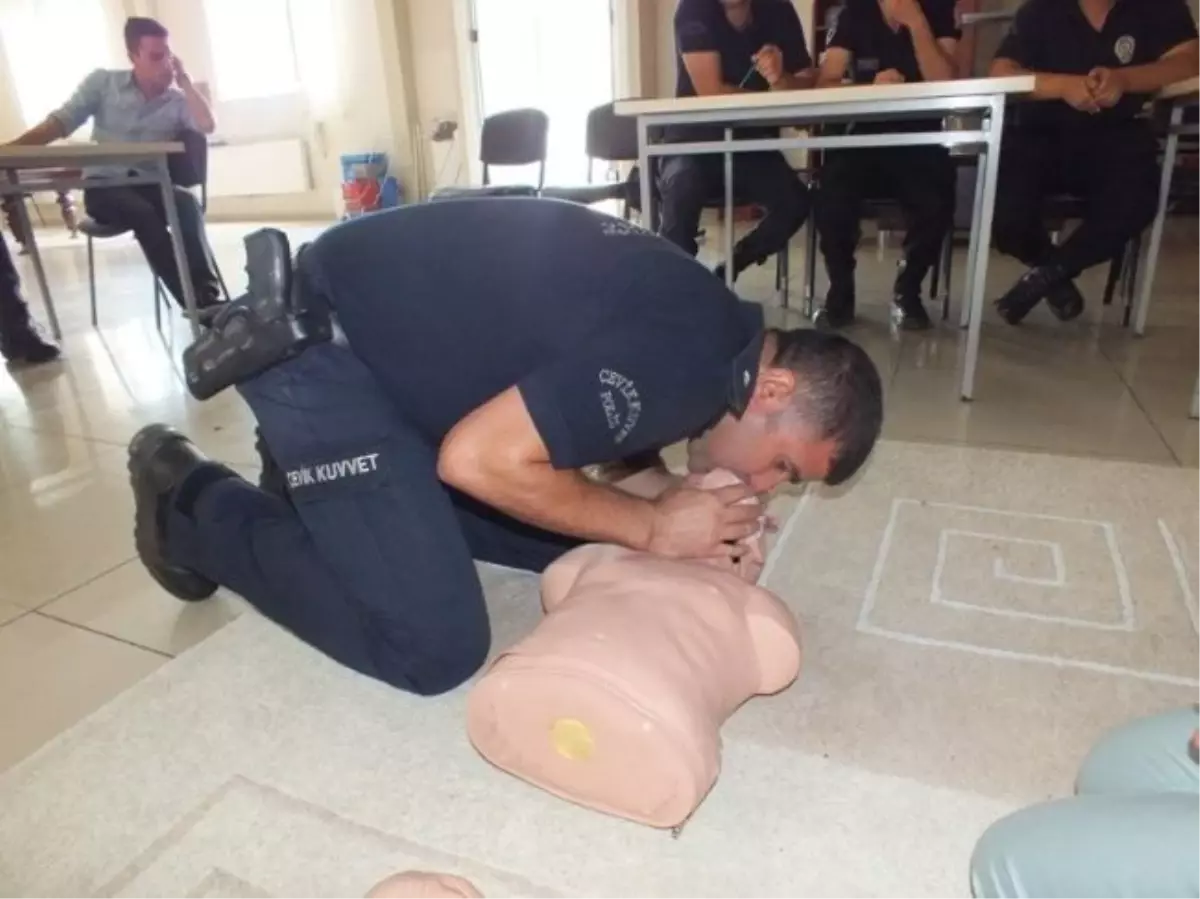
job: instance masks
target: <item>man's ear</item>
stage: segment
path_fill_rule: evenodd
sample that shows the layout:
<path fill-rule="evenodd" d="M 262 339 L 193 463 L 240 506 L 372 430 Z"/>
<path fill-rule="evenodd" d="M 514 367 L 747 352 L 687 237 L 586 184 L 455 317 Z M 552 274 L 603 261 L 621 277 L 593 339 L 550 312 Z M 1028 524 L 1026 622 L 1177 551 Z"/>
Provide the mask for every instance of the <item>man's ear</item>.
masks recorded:
<path fill-rule="evenodd" d="M 781 412 L 790 405 L 797 389 L 797 380 L 794 372 L 786 368 L 768 367 L 760 371 L 749 407 L 763 414 L 771 414 Z"/>

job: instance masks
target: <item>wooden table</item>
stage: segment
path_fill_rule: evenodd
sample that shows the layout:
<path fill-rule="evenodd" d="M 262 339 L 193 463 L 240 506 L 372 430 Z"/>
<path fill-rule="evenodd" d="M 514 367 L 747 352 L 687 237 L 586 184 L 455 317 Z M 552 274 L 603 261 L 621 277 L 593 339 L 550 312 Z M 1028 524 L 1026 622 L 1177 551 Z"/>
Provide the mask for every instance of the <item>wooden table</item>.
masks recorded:
<path fill-rule="evenodd" d="M 199 337 L 195 292 L 191 280 L 167 160 L 169 155 L 184 152 L 184 146 L 178 142 L 129 143 L 62 143 L 45 146 L 0 146 L 0 197 L 9 196 L 17 197 L 22 227 L 30 237 L 30 255 L 54 336 L 62 340 L 61 329 L 31 223 L 22 198 L 30 192 L 48 190 L 94 189 L 119 186 L 157 185 L 162 193 L 167 222 L 193 336 Z M 132 167 L 150 162 L 150 172 L 110 176 L 84 177 L 79 169 L 94 166 Z"/>
<path fill-rule="evenodd" d="M 963 302 L 963 317 L 969 333 L 960 393 L 963 401 L 973 398 L 1006 99 L 1033 93 L 1034 76 L 1022 76 L 890 85 L 862 85 L 808 90 L 734 94 L 717 96 L 618 101 L 616 114 L 637 117 L 643 217 L 652 223 L 651 157 L 718 153 L 724 155 L 726 222 L 733 204 L 733 153 L 771 150 L 871 148 L 932 145 L 957 148 L 980 157 L 970 243 L 967 287 Z M 867 121 L 879 123 L 940 119 L 952 113 L 980 118 L 977 130 L 934 130 L 819 136 L 804 133 L 759 139 L 735 140 L 734 129 L 746 125 L 779 125 L 801 127 L 834 122 Z M 652 131 L 669 125 L 722 125 L 724 140 L 680 143 L 652 143 Z M 725 257 L 732 259 L 732 228 L 725 228 Z M 732 265 L 726 265 L 727 282 L 732 286 Z"/>

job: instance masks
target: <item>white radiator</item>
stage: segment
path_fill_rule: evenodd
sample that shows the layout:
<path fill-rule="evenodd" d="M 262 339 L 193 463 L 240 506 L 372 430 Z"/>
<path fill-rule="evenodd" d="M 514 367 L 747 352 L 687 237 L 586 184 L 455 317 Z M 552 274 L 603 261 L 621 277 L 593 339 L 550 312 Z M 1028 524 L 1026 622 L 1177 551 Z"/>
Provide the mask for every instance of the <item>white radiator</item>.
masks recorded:
<path fill-rule="evenodd" d="M 313 185 L 306 144 L 301 139 L 284 139 L 233 145 L 216 145 L 209 148 L 208 193 L 210 197 L 241 197 L 261 195 L 300 194 L 311 192 Z"/>

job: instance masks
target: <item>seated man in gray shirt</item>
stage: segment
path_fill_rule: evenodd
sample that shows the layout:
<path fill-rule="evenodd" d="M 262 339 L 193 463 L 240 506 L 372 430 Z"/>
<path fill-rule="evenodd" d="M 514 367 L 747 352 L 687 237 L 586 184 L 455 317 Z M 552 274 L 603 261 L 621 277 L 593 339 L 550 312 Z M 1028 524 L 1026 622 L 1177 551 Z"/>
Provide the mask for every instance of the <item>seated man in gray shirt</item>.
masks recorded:
<path fill-rule="evenodd" d="M 194 86 L 180 62 L 170 51 L 167 30 L 154 19 L 133 17 L 125 22 L 124 38 L 132 70 L 96 70 L 89 74 L 63 106 L 16 140 L 16 144 L 43 145 L 71 134 L 90 118 L 94 120 L 92 138 L 98 142 L 147 142 L 176 140 L 185 129 L 211 134 L 216 126 L 209 104 Z M 85 191 L 86 211 L 99 223 L 132 230 L 155 274 L 159 277 L 180 305 L 184 305 L 182 288 L 173 253 L 160 189 L 153 185 L 94 188 Z M 219 302 L 220 293 L 215 264 L 204 233 L 202 210 L 194 196 L 182 187 L 175 187 L 175 200 L 198 307 L 202 308 Z M 90 177 L 125 173 L 120 169 L 92 167 L 85 174 Z"/>

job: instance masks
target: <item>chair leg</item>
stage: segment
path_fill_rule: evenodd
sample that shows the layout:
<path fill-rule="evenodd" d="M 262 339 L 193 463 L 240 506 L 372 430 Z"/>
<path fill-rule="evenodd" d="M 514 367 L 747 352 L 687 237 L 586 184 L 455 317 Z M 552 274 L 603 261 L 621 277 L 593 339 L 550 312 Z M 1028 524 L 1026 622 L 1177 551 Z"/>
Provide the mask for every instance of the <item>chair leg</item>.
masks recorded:
<path fill-rule="evenodd" d="M 811 318 L 814 313 L 816 272 L 815 259 L 818 245 L 816 227 L 810 214 L 806 227 L 805 266 L 804 278 L 805 284 L 804 306 L 803 311 L 805 316 Z"/>
<path fill-rule="evenodd" d="M 777 294 L 779 295 L 782 308 L 789 309 L 790 252 L 790 245 L 785 245 L 784 249 L 779 252 L 776 257 L 776 270 L 775 277 Z"/>
<path fill-rule="evenodd" d="M 1121 251 L 1112 258 L 1108 271 L 1103 296 L 1103 306 L 1111 306 L 1118 283 L 1123 281 L 1124 259 L 1128 248 L 1123 247 Z"/>
<path fill-rule="evenodd" d="M 220 288 L 226 302 L 230 301 L 231 297 L 218 265 L 217 265 L 215 259 L 213 261 L 214 267 L 214 271 L 217 277 Z"/>
<path fill-rule="evenodd" d="M 943 250 L 942 269 L 942 320 L 945 321 L 949 319 L 950 312 L 951 290 L 954 249 L 954 236 L 952 231 L 947 237 Z"/>
<path fill-rule="evenodd" d="M 87 250 L 88 276 L 90 299 L 91 321 L 93 328 L 98 328 L 98 318 L 96 289 L 94 267 L 94 245 L 93 238 L 89 233 L 87 236 Z"/>
<path fill-rule="evenodd" d="M 158 278 L 155 275 L 153 279 L 154 289 L 154 308 L 156 328 L 161 334 L 162 328 L 161 301 L 162 288 Z"/>

